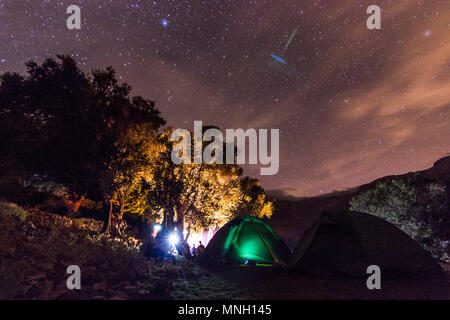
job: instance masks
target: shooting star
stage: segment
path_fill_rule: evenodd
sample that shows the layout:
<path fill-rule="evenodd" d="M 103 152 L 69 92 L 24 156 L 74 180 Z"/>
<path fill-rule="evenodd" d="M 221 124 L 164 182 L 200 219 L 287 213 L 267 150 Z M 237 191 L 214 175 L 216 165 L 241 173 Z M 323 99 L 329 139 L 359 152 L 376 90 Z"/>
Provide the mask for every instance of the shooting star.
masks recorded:
<path fill-rule="evenodd" d="M 280 57 L 273 54 L 271 54 L 272 57 L 279 62 L 284 63 L 282 64 L 287 64 L 286 61 L 285 61 Z"/>
<path fill-rule="evenodd" d="M 291 42 L 296 35 L 298 31 L 299 27 L 298 25 L 293 31 L 291 34 L 291 35 L 288 40 L 281 54 L 282 57 L 289 46 Z"/>
<path fill-rule="evenodd" d="M 279 56 L 272 54 L 271 55 L 275 60 L 284 64 L 287 64 L 287 62 L 282 58 L 285 52 L 296 35 L 298 31 L 299 27 L 298 25 L 293 31 L 291 34 L 291 35 L 286 43 L 282 52 L 280 56 Z"/>

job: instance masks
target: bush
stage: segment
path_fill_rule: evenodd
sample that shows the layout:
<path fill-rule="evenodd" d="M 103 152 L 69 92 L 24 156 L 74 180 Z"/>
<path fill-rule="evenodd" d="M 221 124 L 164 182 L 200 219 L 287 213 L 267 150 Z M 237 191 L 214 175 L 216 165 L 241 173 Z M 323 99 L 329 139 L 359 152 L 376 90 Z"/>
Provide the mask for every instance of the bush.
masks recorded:
<path fill-rule="evenodd" d="M 12 203 L 4 202 L 0 202 L 0 214 L 9 216 L 14 217 L 18 217 L 20 220 L 25 221 L 27 217 L 27 213 L 24 209 L 17 205 Z"/>
<path fill-rule="evenodd" d="M 433 182 L 423 183 L 416 182 L 415 175 L 405 175 L 407 176 L 397 177 L 390 180 L 383 180 L 376 183 L 375 187 L 359 194 L 350 201 L 350 210 L 368 213 L 381 218 L 393 224 L 402 230 L 419 243 L 437 259 L 444 262 L 450 262 L 449 253 L 449 227 L 450 221 L 448 213 L 448 200 L 447 186 Z"/>

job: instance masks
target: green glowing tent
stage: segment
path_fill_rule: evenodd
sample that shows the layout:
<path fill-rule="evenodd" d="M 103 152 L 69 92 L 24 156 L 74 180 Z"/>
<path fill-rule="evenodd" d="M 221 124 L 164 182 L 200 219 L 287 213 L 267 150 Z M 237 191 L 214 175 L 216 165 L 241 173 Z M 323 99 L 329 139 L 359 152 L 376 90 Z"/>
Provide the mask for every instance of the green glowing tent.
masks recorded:
<path fill-rule="evenodd" d="M 247 261 L 252 261 L 256 263 L 269 263 L 288 262 L 291 256 L 291 251 L 266 223 L 259 219 L 251 216 L 246 216 L 237 218 L 228 223 L 216 232 L 206 248 L 202 258 L 206 260 L 229 261 L 240 263 L 244 263 Z"/>

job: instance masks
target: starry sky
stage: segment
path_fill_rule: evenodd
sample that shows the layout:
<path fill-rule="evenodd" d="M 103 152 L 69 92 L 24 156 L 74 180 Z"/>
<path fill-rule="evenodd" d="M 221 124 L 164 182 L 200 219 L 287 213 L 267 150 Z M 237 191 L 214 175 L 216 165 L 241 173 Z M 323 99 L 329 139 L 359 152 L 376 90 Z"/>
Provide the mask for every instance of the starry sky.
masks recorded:
<path fill-rule="evenodd" d="M 192 128 L 194 119 L 225 128 L 280 128 L 280 170 L 276 176 L 259 176 L 259 166 L 245 166 L 245 174 L 259 178 L 266 190 L 274 190 L 294 196 L 310 196 L 356 186 L 383 176 L 424 169 L 450 152 L 450 2 L 446 0 L 379 0 L 375 1 L 347 0 L 239 0 L 173 0 L 149 1 L 127 0 L 45 1 L 0 0 L 0 73 L 7 71 L 25 72 L 24 63 L 29 60 L 39 61 L 56 54 L 71 54 L 85 72 L 111 65 L 116 69 L 118 78 L 133 86 L 133 93 L 154 100 L 170 126 Z M 68 30 L 66 26 L 66 9 L 71 4 L 80 5 L 82 21 L 81 30 Z M 375 3 L 381 7 L 381 30 L 367 30 L 366 25 L 366 7 Z M 270 54 L 280 55 L 288 39 L 297 26 L 298 31 L 283 56 L 286 64 L 276 62 Z"/>

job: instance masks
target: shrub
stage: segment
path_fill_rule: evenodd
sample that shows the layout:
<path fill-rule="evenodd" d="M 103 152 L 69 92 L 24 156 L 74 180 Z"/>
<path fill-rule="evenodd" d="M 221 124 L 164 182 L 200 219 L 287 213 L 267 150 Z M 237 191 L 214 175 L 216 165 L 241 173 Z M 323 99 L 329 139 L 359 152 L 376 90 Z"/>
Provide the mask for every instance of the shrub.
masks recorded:
<path fill-rule="evenodd" d="M 4 202 L 0 202 L 0 214 L 14 217 L 18 217 L 20 220 L 25 221 L 27 217 L 27 213 L 24 209 L 17 205 L 12 203 Z"/>

